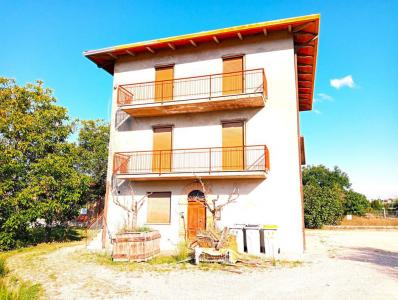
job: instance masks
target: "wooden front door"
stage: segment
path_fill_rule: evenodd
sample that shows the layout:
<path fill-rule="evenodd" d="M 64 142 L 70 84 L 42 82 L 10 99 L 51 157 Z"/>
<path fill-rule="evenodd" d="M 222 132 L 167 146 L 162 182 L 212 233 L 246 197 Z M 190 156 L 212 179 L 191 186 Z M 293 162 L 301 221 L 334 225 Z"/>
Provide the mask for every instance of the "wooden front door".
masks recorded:
<path fill-rule="evenodd" d="M 155 101 L 158 102 L 169 101 L 173 99 L 173 87 L 174 71 L 174 67 L 172 66 L 168 66 L 166 67 L 162 67 L 156 68 L 155 81 Z"/>
<path fill-rule="evenodd" d="M 206 208 L 204 204 L 200 201 L 196 200 L 188 200 L 188 225 L 187 223 L 188 239 L 190 240 L 195 239 L 198 230 L 205 230 L 206 228 Z"/>
<path fill-rule="evenodd" d="M 153 148 L 152 167 L 152 171 L 156 173 L 171 172 L 172 143 L 172 127 L 160 127 L 153 129 Z"/>
<path fill-rule="evenodd" d="M 226 171 L 243 170 L 244 168 L 244 131 L 243 122 L 239 121 L 222 123 L 222 170 Z"/>
<path fill-rule="evenodd" d="M 243 93 L 243 58 L 241 55 L 240 57 L 226 58 L 223 59 L 223 95 L 238 94 Z"/>

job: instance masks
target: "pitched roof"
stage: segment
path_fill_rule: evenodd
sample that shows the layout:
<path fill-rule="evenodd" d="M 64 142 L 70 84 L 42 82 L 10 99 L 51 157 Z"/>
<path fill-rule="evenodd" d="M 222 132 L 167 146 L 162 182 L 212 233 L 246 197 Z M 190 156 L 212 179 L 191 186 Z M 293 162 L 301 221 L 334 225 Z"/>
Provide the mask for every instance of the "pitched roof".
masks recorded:
<path fill-rule="evenodd" d="M 181 47 L 189 46 L 193 47 L 198 44 L 207 42 L 218 43 L 226 39 L 238 38 L 241 39 L 245 36 L 251 35 L 262 34 L 266 35 L 270 32 L 287 30 L 293 34 L 295 50 L 297 57 L 298 87 L 300 111 L 309 110 L 313 109 L 312 108 L 316 65 L 320 16 L 319 14 L 304 16 L 257 23 L 195 33 L 134 43 L 116 46 L 95 50 L 84 51 L 84 55 L 98 66 L 113 74 L 115 61 L 121 56 L 126 55 L 134 56 L 143 52 L 150 52 L 154 54 L 163 49 L 177 49 Z"/>

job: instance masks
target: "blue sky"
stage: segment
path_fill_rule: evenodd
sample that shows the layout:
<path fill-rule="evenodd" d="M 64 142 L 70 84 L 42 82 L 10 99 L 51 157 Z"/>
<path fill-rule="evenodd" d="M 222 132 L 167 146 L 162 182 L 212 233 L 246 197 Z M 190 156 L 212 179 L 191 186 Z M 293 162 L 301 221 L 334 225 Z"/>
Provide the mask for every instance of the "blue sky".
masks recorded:
<path fill-rule="evenodd" d="M 256 22 L 316 13 L 321 13 L 321 21 L 314 111 L 301 113 L 301 128 L 306 140 L 307 164 L 324 164 L 330 167 L 337 165 L 349 174 L 354 188 L 370 197 L 387 197 L 398 196 L 398 27 L 398 1 L 322 1 L 308 0 L 216 1 L 54 1 L 8 1 L 0 0 L 0 24 L 2 31 L 0 46 L 0 76 L 16 78 L 19 84 L 41 79 L 54 90 L 60 105 L 67 107 L 72 118 L 88 119 L 99 118 L 109 119 L 109 110 L 113 78 L 81 55 L 84 50 L 95 49 L 120 44 Z"/>

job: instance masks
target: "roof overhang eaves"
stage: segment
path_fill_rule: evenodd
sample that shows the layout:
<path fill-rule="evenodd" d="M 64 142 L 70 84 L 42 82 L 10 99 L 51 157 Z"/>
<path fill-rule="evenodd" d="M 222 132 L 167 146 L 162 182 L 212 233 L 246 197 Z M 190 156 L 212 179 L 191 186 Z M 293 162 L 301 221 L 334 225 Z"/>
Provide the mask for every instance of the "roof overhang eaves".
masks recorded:
<path fill-rule="evenodd" d="M 114 64 L 117 58 L 121 55 L 133 55 L 143 52 L 148 52 L 156 53 L 156 51 L 167 48 L 169 49 L 178 46 L 194 45 L 204 42 L 208 42 L 215 40 L 235 37 L 256 34 L 262 32 L 266 33 L 281 30 L 288 30 L 293 33 L 295 41 L 295 50 L 298 58 L 311 66 L 312 72 L 298 70 L 298 76 L 299 86 L 301 81 L 306 82 L 310 82 L 311 93 L 309 99 L 304 94 L 299 92 L 300 111 L 311 110 L 312 106 L 315 80 L 320 15 L 318 14 L 304 16 L 263 22 L 195 33 L 176 36 L 133 43 L 82 52 L 84 55 L 99 67 L 104 69 L 112 75 L 114 71 Z M 305 41 L 306 37 L 310 39 Z"/>

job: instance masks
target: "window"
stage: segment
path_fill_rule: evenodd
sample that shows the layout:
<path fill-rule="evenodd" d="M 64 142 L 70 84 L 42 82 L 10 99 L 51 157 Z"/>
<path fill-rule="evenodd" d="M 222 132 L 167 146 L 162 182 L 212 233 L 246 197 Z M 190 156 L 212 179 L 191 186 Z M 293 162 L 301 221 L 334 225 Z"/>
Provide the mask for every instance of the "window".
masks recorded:
<path fill-rule="evenodd" d="M 147 205 L 147 224 L 170 224 L 170 219 L 171 197 L 171 192 L 154 192 L 148 196 Z"/>

